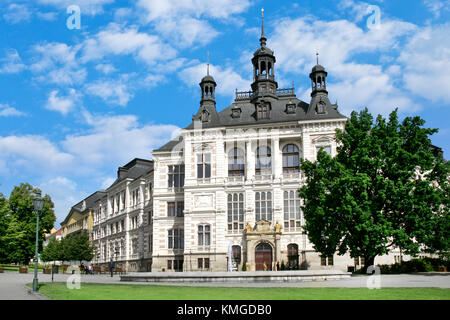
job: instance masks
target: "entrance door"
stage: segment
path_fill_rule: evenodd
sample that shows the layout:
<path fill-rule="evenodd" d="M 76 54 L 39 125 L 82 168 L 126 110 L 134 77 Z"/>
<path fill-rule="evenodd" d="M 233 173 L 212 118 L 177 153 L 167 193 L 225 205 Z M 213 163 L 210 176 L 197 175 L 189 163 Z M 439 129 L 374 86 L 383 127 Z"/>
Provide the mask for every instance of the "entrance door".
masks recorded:
<path fill-rule="evenodd" d="M 265 243 L 261 243 L 256 246 L 255 251 L 255 257 L 256 271 L 264 271 L 264 263 L 266 266 L 266 270 L 271 270 L 272 264 L 272 248 L 269 244 Z"/>

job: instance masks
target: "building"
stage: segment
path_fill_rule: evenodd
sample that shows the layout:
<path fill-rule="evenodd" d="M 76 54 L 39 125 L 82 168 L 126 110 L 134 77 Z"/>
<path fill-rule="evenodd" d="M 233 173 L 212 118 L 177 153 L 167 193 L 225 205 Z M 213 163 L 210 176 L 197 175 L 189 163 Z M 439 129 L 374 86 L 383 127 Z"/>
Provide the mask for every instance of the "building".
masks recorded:
<path fill-rule="evenodd" d="M 91 237 L 93 226 L 93 207 L 96 200 L 103 196 L 105 192 L 101 190 L 94 193 L 89 196 L 72 207 L 69 213 L 61 224 L 62 237 L 66 237 L 73 234 L 78 234 L 85 230 Z"/>
<path fill-rule="evenodd" d="M 72 208 L 63 228 L 65 235 L 89 225 L 89 217 L 92 212 L 92 238 L 98 254 L 93 263 L 106 266 L 111 259 L 128 271 L 227 271 L 230 267 L 240 270 L 272 270 L 283 263 L 293 269 L 320 269 L 335 268 L 346 270 L 348 266 L 361 266 L 365 261 L 344 256 L 321 257 L 314 249 L 302 229 L 304 222 L 297 190 L 305 180 L 298 168 L 301 158 L 315 160 L 318 150 L 322 149 L 332 156 L 336 155 L 335 130 L 344 128 L 347 118 L 339 113 L 337 104 L 332 104 L 328 98 L 326 69 L 317 62 L 310 74 L 312 92 L 309 103 L 298 99 L 293 88 L 278 88 L 275 69 L 276 58 L 273 51 L 267 47 L 263 24 L 259 47 L 254 53 L 252 61 L 254 79 L 250 91 L 236 92 L 233 104 L 219 112 L 216 107 L 215 96 L 216 81 L 209 73 L 200 81 L 201 96 L 200 105 L 190 124 L 182 130 L 180 136 L 152 152 L 153 160 L 135 159 L 118 169 L 116 181 L 106 190 L 98 192 Z M 399 257 L 395 251 L 388 256 L 377 257 L 376 263 L 394 263 Z"/>
<path fill-rule="evenodd" d="M 97 198 L 93 207 L 93 241 L 97 254 L 93 262 L 106 267 L 111 259 L 115 261 L 119 267 L 132 271 L 150 271 L 152 262 L 151 249 L 151 243 L 152 229 L 151 218 L 153 207 L 151 196 L 153 180 L 153 161 L 137 158 L 117 170 L 117 178 L 111 186 L 105 190 L 101 197 Z"/>

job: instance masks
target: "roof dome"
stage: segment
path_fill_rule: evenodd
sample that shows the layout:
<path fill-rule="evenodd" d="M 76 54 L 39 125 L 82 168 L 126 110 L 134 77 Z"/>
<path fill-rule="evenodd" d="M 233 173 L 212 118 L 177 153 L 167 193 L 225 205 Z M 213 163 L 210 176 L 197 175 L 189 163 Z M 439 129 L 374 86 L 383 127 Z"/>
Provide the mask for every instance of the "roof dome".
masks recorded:
<path fill-rule="evenodd" d="M 215 82 L 214 78 L 210 75 L 206 75 L 206 76 L 202 78 L 201 82 L 212 82 L 216 83 Z"/>
<path fill-rule="evenodd" d="M 326 71 L 325 70 L 325 68 L 321 65 L 318 64 L 316 65 L 312 68 L 312 72 Z"/>
<path fill-rule="evenodd" d="M 269 55 L 274 55 L 274 53 L 270 48 L 263 46 L 259 48 L 254 52 L 254 56 Z"/>

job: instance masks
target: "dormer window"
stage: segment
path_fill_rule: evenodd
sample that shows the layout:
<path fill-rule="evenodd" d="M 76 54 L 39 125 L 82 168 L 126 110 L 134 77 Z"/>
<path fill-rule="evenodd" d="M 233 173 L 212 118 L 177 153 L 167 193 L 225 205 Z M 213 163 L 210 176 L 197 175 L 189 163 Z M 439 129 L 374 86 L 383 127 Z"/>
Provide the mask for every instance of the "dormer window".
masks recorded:
<path fill-rule="evenodd" d="M 284 111 L 288 114 L 295 114 L 296 110 L 296 105 L 291 102 L 289 102 L 286 106 L 286 110 Z"/>
<path fill-rule="evenodd" d="M 237 108 L 233 108 L 232 111 L 232 115 L 231 113 L 232 118 L 240 118 L 241 112 L 242 111 L 241 108 L 235 107 Z"/>
<path fill-rule="evenodd" d="M 206 122 L 209 121 L 209 115 L 208 111 L 204 110 L 201 115 L 201 120 L 202 122 Z"/>
<path fill-rule="evenodd" d="M 270 115 L 270 107 L 269 103 L 262 103 L 257 105 L 257 119 L 260 120 L 265 119 L 269 119 Z"/>
<path fill-rule="evenodd" d="M 320 101 L 316 106 L 316 110 L 317 114 L 324 114 L 325 112 L 325 103 L 322 101 Z"/>

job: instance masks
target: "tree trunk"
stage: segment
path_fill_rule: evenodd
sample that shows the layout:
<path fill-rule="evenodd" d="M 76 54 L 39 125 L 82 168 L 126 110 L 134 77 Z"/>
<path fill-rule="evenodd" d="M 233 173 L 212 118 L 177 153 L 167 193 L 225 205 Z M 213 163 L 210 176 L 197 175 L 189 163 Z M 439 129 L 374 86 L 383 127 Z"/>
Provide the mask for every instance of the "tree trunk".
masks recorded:
<path fill-rule="evenodd" d="M 371 256 L 369 257 L 365 256 L 365 261 L 364 266 L 362 272 L 364 274 L 368 273 L 367 272 L 368 267 L 374 265 L 374 262 L 375 256 Z"/>

